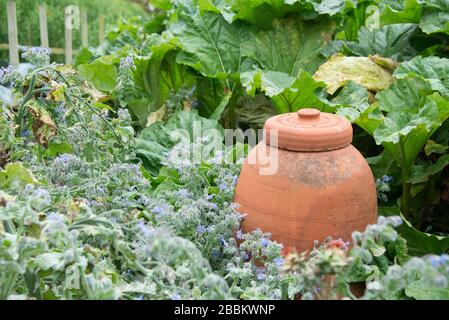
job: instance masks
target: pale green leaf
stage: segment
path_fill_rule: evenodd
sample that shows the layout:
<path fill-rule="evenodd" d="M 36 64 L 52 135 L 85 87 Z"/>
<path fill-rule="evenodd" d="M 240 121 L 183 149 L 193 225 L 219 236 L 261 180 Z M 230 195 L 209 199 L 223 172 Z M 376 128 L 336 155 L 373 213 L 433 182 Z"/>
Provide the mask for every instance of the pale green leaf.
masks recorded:
<path fill-rule="evenodd" d="M 340 88 L 350 81 L 353 81 L 367 89 L 367 90 L 376 92 L 387 89 L 393 82 L 393 78 L 390 72 L 377 64 L 367 57 L 346 57 L 341 54 L 335 54 L 325 63 L 321 65 L 313 77 L 317 81 L 324 81 L 327 85 L 327 90 L 329 94 L 333 94 Z"/>

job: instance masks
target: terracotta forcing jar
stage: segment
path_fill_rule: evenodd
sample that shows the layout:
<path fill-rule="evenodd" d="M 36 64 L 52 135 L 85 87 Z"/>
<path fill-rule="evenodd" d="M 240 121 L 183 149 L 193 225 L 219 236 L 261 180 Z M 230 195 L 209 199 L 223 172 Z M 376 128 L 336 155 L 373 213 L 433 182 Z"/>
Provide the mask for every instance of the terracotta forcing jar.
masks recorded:
<path fill-rule="evenodd" d="M 303 109 L 295 113 L 282 114 L 268 119 L 265 124 L 265 139 L 252 149 L 243 166 L 237 185 L 235 202 L 240 205 L 239 211 L 247 215 L 243 225 L 244 232 L 248 232 L 258 228 L 265 232 L 271 232 L 273 240 L 283 244 L 287 250 L 295 248 L 299 252 L 312 248 L 314 240 L 322 241 L 328 236 L 350 242 L 352 232 L 356 230 L 364 230 L 367 224 L 375 223 L 377 215 L 377 196 L 375 182 L 370 168 L 362 155 L 352 145 L 352 125 L 342 117 L 312 109 Z M 261 158 L 261 153 L 270 157 Z M 275 137 L 277 133 L 277 145 Z"/>

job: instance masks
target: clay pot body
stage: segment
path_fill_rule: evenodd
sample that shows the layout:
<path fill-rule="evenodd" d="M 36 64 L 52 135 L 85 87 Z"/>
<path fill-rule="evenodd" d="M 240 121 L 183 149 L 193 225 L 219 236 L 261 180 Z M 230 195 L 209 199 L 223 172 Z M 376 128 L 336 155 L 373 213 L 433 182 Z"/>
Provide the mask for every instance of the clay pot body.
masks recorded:
<path fill-rule="evenodd" d="M 246 159 L 237 184 L 235 201 L 239 206 L 239 211 L 247 215 L 243 225 L 243 231 L 249 232 L 257 228 L 272 234 L 272 239 L 283 244 L 286 249 L 296 249 L 299 253 L 312 248 L 315 240 L 322 241 L 329 236 L 350 242 L 352 232 L 356 230 L 364 230 L 367 224 L 375 223 L 377 218 L 377 196 L 375 182 L 370 168 L 363 156 L 350 144 L 334 150 L 306 152 L 277 149 L 278 168 L 276 173 L 271 175 L 261 175 L 259 170 L 261 166 L 259 163 L 251 164 Z M 260 148 L 274 148 L 266 145 L 266 141 L 262 141 L 251 151 L 249 158 L 258 152 Z"/>

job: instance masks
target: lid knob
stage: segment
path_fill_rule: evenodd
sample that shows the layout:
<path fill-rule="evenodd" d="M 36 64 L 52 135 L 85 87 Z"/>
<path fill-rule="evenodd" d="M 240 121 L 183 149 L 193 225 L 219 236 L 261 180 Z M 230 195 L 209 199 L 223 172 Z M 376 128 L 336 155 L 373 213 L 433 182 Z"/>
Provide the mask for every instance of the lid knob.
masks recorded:
<path fill-rule="evenodd" d="M 297 112 L 299 119 L 304 120 L 318 120 L 320 117 L 320 112 L 318 109 L 308 108 L 304 108 L 306 109 L 302 109 Z"/>

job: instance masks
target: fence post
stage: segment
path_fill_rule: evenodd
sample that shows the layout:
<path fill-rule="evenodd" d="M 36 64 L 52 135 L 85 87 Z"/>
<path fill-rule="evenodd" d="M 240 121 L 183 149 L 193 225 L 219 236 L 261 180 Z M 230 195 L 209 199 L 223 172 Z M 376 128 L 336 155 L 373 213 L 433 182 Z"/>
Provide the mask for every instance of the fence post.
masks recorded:
<path fill-rule="evenodd" d="M 69 65 L 73 63 L 73 53 L 72 34 L 72 27 L 73 29 L 72 22 L 72 15 L 70 11 L 71 10 L 66 10 L 70 7 L 67 7 L 65 11 L 65 21 L 64 25 L 65 31 L 65 63 Z"/>
<path fill-rule="evenodd" d="M 7 7 L 8 33 L 9 49 L 9 54 L 10 64 L 14 66 L 19 66 L 19 58 L 18 37 L 17 28 L 16 7 L 15 2 L 9 1 L 8 0 Z"/>
<path fill-rule="evenodd" d="M 48 32 L 47 15 L 45 6 L 41 5 L 40 7 L 39 5 L 39 21 L 40 31 L 41 47 L 47 48 L 51 47 L 49 45 Z"/>
<path fill-rule="evenodd" d="M 89 45 L 88 40 L 88 23 L 87 12 L 84 10 L 82 10 L 81 13 L 81 39 L 82 47 L 86 47 L 86 49 Z"/>
<path fill-rule="evenodd" d="M 100 17 L 99 15 L 99 42 L 100 46 L 104 41 L 105 33 L 105 17 L 101 15 Z"/>

